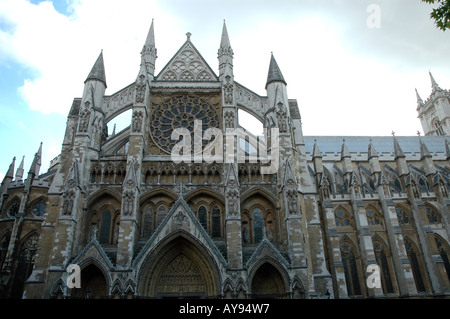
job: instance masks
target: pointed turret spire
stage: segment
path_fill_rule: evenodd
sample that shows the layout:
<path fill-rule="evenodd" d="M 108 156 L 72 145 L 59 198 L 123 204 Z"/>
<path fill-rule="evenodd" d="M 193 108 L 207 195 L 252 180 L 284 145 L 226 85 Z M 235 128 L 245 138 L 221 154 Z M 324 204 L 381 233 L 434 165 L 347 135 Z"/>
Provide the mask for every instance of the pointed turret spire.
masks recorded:
<path fill-rule="evenodd" d="M 400 157 L 405 157 L 405 156 L 400 146 L 394 133 L 393 133 L 394 147 L 394 152 L 395 158 Z"/>
<path fill-rule="evenodd" d="M 156 60 L 157 56 L 157 51 L 155 42 L 154 25 L 153 18 L 145 43 L 141 52 L 141 71 L 144 65 L 145 66 L 146 72 L 152 76 L 154 75 L 155 65 Z"/>
<path fill-rule="evenodd" d="M 424 105 L 424 103 L 419 94 L 417 88 L 415 90 L 417 99 L 417 103 L 419 107 L 420 106 Z"/>
<path fill-rule="evenodd" d="M 14 169 L 16 157 L 14 157 L 12 163 L 11 163 L 7 172 L 5 176 L 5 179 L 6 177 L 11 178 L 11 181 L 14 177 Z"/>
<path fill-rule="evenodd" d="M 322 158 L 322 154 L 317 144 L 317 140 L 314 141 L 313 152 L 313 158 Z"/>
<path fill-rule="evenodd" d="M 371 159 L 373 157 L 378 157 L 378 154 L 373 144 L 373 142 L 371 138 L 370 141 L 368 148 L 368 159 Z"/>
<path fill-rule="evenodd" d="M 437 83 L 434 78 L 430 71 L 429 72 L 429 73 L 432 85 L 432 90 L 433 92 L 437 90 L 440 90 L 438 91 L 442 90 Z"/>
<path fill-rule="evenodd" d="M 8 170 L 1 183 L 0 190 L 0 194 L 3 194 L 7 189 L 9 185 L 13 179 L 14 175 L 14 168 L 16 157 L 14 157 L 12 162 L 10 165 Z"/>
<path fill-rule="evenodd" d="M 155 42 L 154 25 L 154 21 L 152 18 L 152 22 L 145 42 L 144 49 L 148 49 L 155 48 Z"/>
<path fill-rule="evenodd" d="M 102 82 L 107 88 L 106 80 L 104 64 L 103 55 L 103 50 L 102 50 L 94 65 L 85 81 L 85 83 L 90 80 L 96 80 Z"/>
<path fill-rule="evenodd" d="M 283 84 L 287 85 L 286 81 L 285 81 L 280 69 L 272 53 L 270 62 L 268 75 L 266 84 L 266 88 L 271 83 L 275 81 L 279 81 L 285 83 Z"/>
<path fill-rule="evenodd" d="M 341 149 L 341 159 L 344 158 L 350 158 L 351 156 L 349 151 L 346 145 L 345 140 L 344 138 Z"/>
<path fill-rule="evenodd" d="M 34 174 L 35 176 L 39 175 L 39 172 L 41 164 L 42 150 L 42 143 L 43 145 L 42 141 L 38 150 L 34 157 L 32 164 L 30 168 L 29 174 Z"/>
<path fill-rule="evenodd" d="M 232 55 L 233 53 L 230 42 L 228 34 L 226 24 L 224 19 L 223 26 L 221 40 L 219 52 L 219 55 L 224 53 L 228 53 Z"/>
<path fill-rule="evenodd" d="M 432 156 L 424 142 L 420 135 L 419 134 L 419 138 L 420 148 L 421 158 L 428 157 L 432 157 Z"/>
<path fill-rule="evenodd" d="M 15 181 L 21 181 L 23 177 L 24 171 L 24 160 L 25 156 L 24 155 L 19 166 L 16 171 L 15 177 Z"/>
<path fill-rule="evenodd" d="M 230 42 L 226 25 L 225 20 L 224 21 L 223 26 L 220 46 L 218 51 L 219 67 L 219 78 L 223 81 L 227 78 L 229 82 L 233 80 L 233 56 L 234 54 Z"/>

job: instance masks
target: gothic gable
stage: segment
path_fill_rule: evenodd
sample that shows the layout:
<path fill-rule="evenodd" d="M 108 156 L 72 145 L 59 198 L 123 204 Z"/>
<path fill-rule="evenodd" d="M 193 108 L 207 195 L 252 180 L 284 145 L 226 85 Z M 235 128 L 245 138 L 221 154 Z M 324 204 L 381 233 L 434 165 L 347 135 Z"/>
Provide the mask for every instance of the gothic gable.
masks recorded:
<path fill-rule="evenodd" d="M 174 205 L 154 233 L 137 256 L 134 262 L 135 267 L 138 269 L 140 264 L 145 263 L 145 259 L 149 256 L 162 241 L 177 232 L 181 232 L 190 234 L 197 239 L 200 244 L 207 249 L 216 260 L 218 265 L 222 267 L 226 267 L 227 262 L 214 243 L 191 210 L 190 206 L 180 196 Z"/>
<path fill-rule="evenodd" d="M 209 66 L 190 40 L 190 35 L 188 32 L 188 38 L 183 45 L 174 56 L 162 70 L 155 79 L 156 81 L 179 82 L 207 82 L 218 81 L 218 78 L 214 72 Z"/>

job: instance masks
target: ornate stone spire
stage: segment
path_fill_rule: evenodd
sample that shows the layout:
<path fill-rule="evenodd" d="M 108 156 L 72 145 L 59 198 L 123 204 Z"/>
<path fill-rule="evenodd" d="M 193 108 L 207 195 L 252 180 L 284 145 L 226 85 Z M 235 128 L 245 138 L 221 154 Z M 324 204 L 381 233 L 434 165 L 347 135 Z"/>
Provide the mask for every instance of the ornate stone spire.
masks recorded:
<path fill-rule="evenodd" d="M 16 181 L 21 181 L 23 177 L 24 171 L 24 160 L 25 156 L 24 155 L 19 166 L 16 171 L 15 178 Z"/>
<path fill-rule="evenodd" d="M 286 86 L 287 85 L 286 81 L 285 81 L 280 69 L 272 53 L 270 62 L 268 75 L 266 84 L 266 88 L 271 83 L 277 81 L 283 82 Z"/>
<path fill-rule="evenodd" d="M 43 145 L 42 141 L 38 150 L 34 157 L 32 164 L 30 168 L 29 174 L 34 174 L 35 176 L 39 175 L 40 168 L 41 164 L 42 150 L 42 143 Z"/>
<path fill-rule="evenodd" d="M 12 163 L 11 163 L 7 172 L 5 176 L 5 178 L 8 177 L 12 179 L 14 178 L 14 169 L 16 157 L 14 157 Z"/>
<path fill-rule="evenodd" d="M 141 69 L 145 65 L 146 70 L 149 74 L 153 76 L 154 75 L 155 63 L 157 56 L 157 51 L 155 42 L 154 27 L 154 23 L 152 18 L 152 22 L 146 39 L 145 43 L 141 52 L 141 62 L 142 60 Z"/>
<path fill-rule="evenodd" d="M 231 83 L 233 79 L 233 57 L 234 53 L 231 47 L 226 25 L 224 20 L 223 26 L 220 46 L 218 51 L 219 69 L 219 76 L 220 80 L 229 82 Z"/>
<path fill-rule="evenodd" d="M 434 78 L 430 71 L 429 72 L 429 73 L 432 85 L 432 92 L 439 91 L 441 91 L 442 90 L 437 83 Z"/>
<path fill-rule="evenodd" d="M 417 89 L 415 89 L 417 100 L 418 107 L 420 107 L 424 105 L 424 103 L 419 94 Z"/>
<path fill-rule="evenodd" d="M 107 87 L 106 80 L 104 64 L 103 57 L 103 50 L 102 50 L 94 65 L 85 81 L 85 83 L 90 80 L 96 80 L 101 82 L 104 83 L 105 87 Z"/>
<path fill-rule="evenodd" d="M 233 50 L 232 50 L 228 34 L 226 24 L 224 19 L 223 26 L 221 40 L 220 46 L 218 54 L 219 54 L 219 57 L 222 54 L 230 54 L 232 57 L 233 53 Z"/>
<path fill-rule="evenodd" d="M 378 154 L 373 144 L 373 142 L 371 138 L 370 141 L 368 148 L 368 159 L 372 158 L 373 157 L 378 157 Z"/>
<path fill-rule="evenodd" d="M 393 133 L 394 147 L 394 152 L 395 158 L 400 157 L 405 157 L 405 156 L 399 144 L 394 132 Z"/>

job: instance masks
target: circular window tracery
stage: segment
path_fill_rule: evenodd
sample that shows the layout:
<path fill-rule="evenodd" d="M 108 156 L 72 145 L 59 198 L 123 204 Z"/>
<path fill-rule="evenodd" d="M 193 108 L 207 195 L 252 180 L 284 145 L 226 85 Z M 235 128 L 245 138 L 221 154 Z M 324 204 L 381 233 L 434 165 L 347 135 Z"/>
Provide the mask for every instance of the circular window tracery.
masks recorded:
<path fill-rule="evenodd" d="M 210 140 L 203 140 L 202 136 L 208 128 L 219 128 L 219 119 L 213 107 L 203 98 L 191 96 L 177 96 L 166 99 L 160 104 L 155 106 L 155 108 L 150 119 L 150 124 L 151 134 L 154 141 L 161 149 L 168 153 L 172 151 L 173 146 L 181 139 L 175 140 L 171 139 L 172 132 L 177 128 L 183 128 L 188 129 L 191 134 L 191 143 L 195 142 L 197 138 L 202 141 L 203 148 L 213 141 L 215 137 Z M 194 131 L 196 119 L 201 121 L 201 128 Z"/>

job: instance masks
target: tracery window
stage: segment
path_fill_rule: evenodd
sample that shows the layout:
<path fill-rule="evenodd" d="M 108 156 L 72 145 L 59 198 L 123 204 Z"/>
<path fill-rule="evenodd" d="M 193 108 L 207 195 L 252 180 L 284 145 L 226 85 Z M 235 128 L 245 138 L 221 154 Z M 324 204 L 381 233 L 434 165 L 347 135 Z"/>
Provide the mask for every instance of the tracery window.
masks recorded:
<path fill-rule="evenodd" d="M 214 206 L 212 210 L 212 237 L 221 237 L 221 217 L 220 210 L 218 206 Z"/>
<path fill-rule="evenodd" d="M 407 253 L 407 255 L 411 265 L 414 279 L 416 284 L 417 291 L 422 292 L 426 291 L 424 282 L 420 266 L 418 254 L 416 247 L 407 239 L 406 240 L 405 238 L 404 243 Z"/>
<path fill-rule="evenodd" d="M 383 219 L 380 213 L 376 210 L 370 207 L 366 209 L 366 213 L 367 219 L 369 225 L 383 225 Z"/>
<path fill-rule="evenodd" d="M 396 212 L 398 220 L 401 225 L 407 225 L 411 224 L 412 220 L 412 216 L 411 215 L 404 207 L 400 206 L 396 206 Z"/>
<path fill-rule="evenodd" d="M 210 141 L 202 138 L 202 134 L 209 128 L 219 128 L 219 119 L 214 109 L 206 99 L 199 97 L 185 95 L 183 96 L 176 96 L 168 98 L 158 105 L 155 105 L 155 109 L 151 116 L 150 122 L 151 134 L 154 141 L 161 149 L 168 153 L 171 153 L 173 146 L 179 142 L 171 139 L 172 132 L 177 128 L 184 128 L 188 130 L 190 134 L 194 133 L 196 135 L 191 139 L 191 144 L 197 138 L 202 141 L 203 148 L 215 139 L 213 137 Z M 195 120 L 201 120 L 201 127 L 194 131 Z"/>
<path fill-rule="evenodd" d="M 111 211 L 108 209 L 106 209 L 102 212 L 101 221 L 99 232 L 99 242 L 102 244 L 109 244 L 110 242 L 111 222 Z"/>
<path fill-rule="evenodd" d="M 3 269 L 3 263 L 6 257 L 10 240 L 10 233 L 9 233 L 5 235 L 4 235 L 0 243 L 0 269 Z"/>
<path fill-rule="evenodd" d="M 38 217 L 42 217 L 44 215 L 46 208 L 46 203 L 45 199 L 42 198 L 33 204 L 32 208 L 32 212 L 34 216 Z"/>
<path fill-rule="evenodd" d="M 20 204 L 18 200 L 15 200 L 9 207 L 8 211 L 8 215 L 11 217 L 15 217 L 19 211 Z"/>
<path fill-rule="evenodd" d="M 222 237 L 222 223 L 221 210 L 218 205 L 214 205 L 209 211 L 203 204 L 198 207 L 197 212 L 197 217 L 200 223 L 205 230 L 214 238 Z"/>
<path fill-rule="evenodd" d="M 341 245 L 341 255 L 346 281 L 347 291 L 349 296 L 361 295 L 361 290 L 359 280 L 357 263 L 356 262 L 356 257 L 353 246 L 347 242 L 343 242 Z"/>
<path fill-rule="evenodd" d="M 262 212 L 259 208 L 255 208 L 253 211 L 253 226 L 254 242 L 257 243 L 261 242 L 261 241 L 263 237 L 263 217 Z"/>
<path fill-rule="evenodd" d="M 387 256 L 385 251 L 385 247 L 380 241 L 376 240 L 375 240 L 373 246 L 374 244 L 374 250 L 377 263 L 380 267 L 382 285 L 383 289 L 384 292 L 389 293 L 393 293 L 394 291 L 390 272 L 390 268 L 389 268 Z"/>
<path fill-rule="evenodd" d="M 450 264 L 447 245 L 446 245 L 445 241 L 440 238 L 436 236 L 435 235 L 435 239 L 438 250 L 444 264 L 445 269 L 449 280 L 450 282 Z"/>
<path fill-rule="evenodd" d="M 205 230 L 207 230 L 207 211 L 205 206 L 201 205 L 198 209 L 198 219 L 200 223 Z"/>
<path fill-rule="evenodd" d="M 141 234 L 142 238 L 146 239 L 150 238 L 151 235 L 153 230 L 153 210 L 151 206 L 147 206 L 144 211 L 143 213 L 142 220 L 142 232 Z"/>
<path fill-rule="evenodd" d="M 348 212 L 341 208 L 338 208 L 335 213 L 335 216 L 336 226 L 340 227 L 341 226 L 352 226 L 353 228 L 353 222 Z"/>
<path fill-rule="evenodd" d="M 39 240 L 39 234 L 33 234 L 27 238 L 23 243 L 19 255 L 18 264 L 16 270 L 14 278 L 14 282 L 12 287 L 11 296 L 13 298 L 22 298 L 23 290 L 26 279 L 30 276 L 34 266 L 36 253 L 37 249 L 37 245 Z"/>
<path fill-rule="evenodd" d="M 428 205 L 426 205 L 425 208 L 426 214 L 428 219 L 430 223 L 435 224 L 440 223 L 441 221 L 441 217 L 438 211 L 434 208 Z"/>

